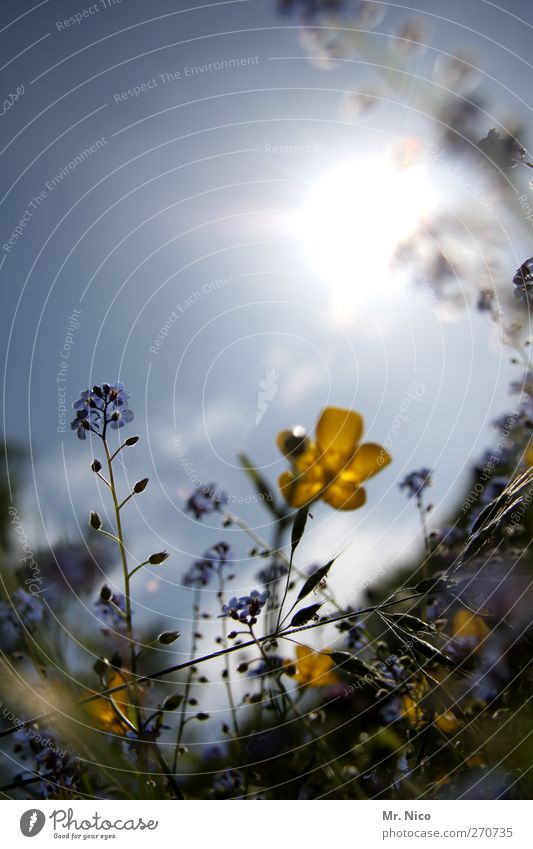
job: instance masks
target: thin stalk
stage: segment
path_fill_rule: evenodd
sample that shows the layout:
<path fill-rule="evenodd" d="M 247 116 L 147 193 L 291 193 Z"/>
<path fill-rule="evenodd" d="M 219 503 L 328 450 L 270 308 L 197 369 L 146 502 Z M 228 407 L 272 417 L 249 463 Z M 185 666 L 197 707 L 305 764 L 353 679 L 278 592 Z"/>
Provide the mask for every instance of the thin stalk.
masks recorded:
<path fill-rule="evenodd" d="M 353 619 L 409 601 L 422 598 L 427 593 L 417 592 L 403 598 L 395 600 L 342 614 L 326 619 L 301 626 L 287 629 L 278 633 L 273 632 L 261 637 L 257 637 L 257 641 L 263 643 L 287 637 L 330 624 L 349 619 Z M 224 656 L 256 645 L 256 640 L 250 640 L 245 642 L 212 652 L 197 658 L 193 658 L 189 660 L 138 678 L 136 683 L 143 684 L 164 678 L 172 674 Z M 60 709 L 53 709 L 0 732 L 0 738 L 7 736 L 34 723 L 41 722 L 57 714 L 90 704 L 100 698 L 109 696 L 128 688 L 129 684 L 124 683 L 100 692 L 97 692 L 69 704 Z"/>

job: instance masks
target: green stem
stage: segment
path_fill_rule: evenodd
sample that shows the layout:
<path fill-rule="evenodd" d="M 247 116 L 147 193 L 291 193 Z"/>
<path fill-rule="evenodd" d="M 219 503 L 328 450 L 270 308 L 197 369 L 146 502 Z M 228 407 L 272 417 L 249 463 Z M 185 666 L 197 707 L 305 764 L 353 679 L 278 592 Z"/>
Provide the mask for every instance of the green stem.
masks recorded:
<path fill-rule="evenodd" d="M 132 677 L 131 688 L 132 700 L 134 705 L 138 728 L 141 724 L 141 715 L 138 696 L 136 664 L 136 652 L 132 624 L 132 612 L 130 590 L 130 577 L 124 540 L 122 524 L 113 467 L 113 458 L 110 453 L 108 444 L 104 434 L 102 439 L 106 456 L 110 488 L 114 507 L 117 535 L 116 541 L 119 547 L 123 572 L 126 612 L 126 625 L 130 654 L 130 662 Z"/>

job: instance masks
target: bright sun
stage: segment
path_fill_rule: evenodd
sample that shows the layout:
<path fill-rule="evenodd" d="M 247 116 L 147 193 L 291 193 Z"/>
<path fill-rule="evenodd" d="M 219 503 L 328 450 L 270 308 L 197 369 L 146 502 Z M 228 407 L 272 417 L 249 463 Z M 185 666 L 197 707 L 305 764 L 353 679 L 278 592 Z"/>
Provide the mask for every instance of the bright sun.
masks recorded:
<path fill-rule="evenodd" d="M 418 166 L 396 168 L 385 160 L 360 159 L 355 162 L 345 163 L 329 172 L 312 186 L 306 204 L 295 216 L 296 235 L 303 243 L 305 251 L 313 267 L 328 284 L 333 315 L 337 318 L 349 318 L 355 307 L 370 295 L 390 291 L 391 280 L 390 263 L 399 244 L 414 232 L 430 206 L 429 184 L 424 169 Z"/>

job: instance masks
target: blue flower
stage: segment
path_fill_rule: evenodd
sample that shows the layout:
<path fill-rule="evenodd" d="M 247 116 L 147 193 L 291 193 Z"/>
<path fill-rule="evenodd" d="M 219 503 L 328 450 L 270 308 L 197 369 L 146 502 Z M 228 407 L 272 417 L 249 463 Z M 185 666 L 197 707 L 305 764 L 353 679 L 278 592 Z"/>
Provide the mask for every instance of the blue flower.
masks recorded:
<path fill-rule="evenodd" d="M 134 413 L 126 406 L 122 406 L 113 411 L 111 416 L 110 423 L 111 428 L 116 429 L 121 427 L 125 424 L 130 423 L 134 417 Z"/>
<path fill-rule="evenodd" d="M 183 576 L 183 582 L 185 586 L 196 588 L 207 586 L 216 572 L 220 570 L 231 562 L 230 546 L 224 542 L 219 542 L 206 551 L 201 559 L 194 562 L 187 573 Z"/>
<path fill-rule="evenodd" d="M 100 386 L 95 385 L 91 390 L 85 390 L 80 393 L 80 397 L 74 402 L 73 406 L 76 411 L 76 416 L 71 425 L 71 429 L 76 431 L 78 438 L 85 439 L 88 430 L 100 435 L 103 439 L 108 425 L 114 429 L 119 428 L 133 420 L 134 415 L 127 405 L 130 396 L 122 382 L 118 381 L 112 384 L 105 383 Z"/>
<path fill-rule="evenodd" d="M 530 299 L 533 299 L 533 257 L 531 257 L 526 260 L 515 273 L 513 278 L 513 282 L 516 287 L 514 294 L 515 298 L 520 299 L 527 304 Z"/>
<path fill-rule="evenodd" d="M 234 597 L 230 598 L 227 604 L 224 604 L 222 608 L 222 616 L 226 616 L 246 624 L 252 625 L 256 623 L 258 616 L 271 593 L 265 590 L 261 592 L 254 590 L 248 596 Z"/>
<path fill-rule="evenodd" d="M 432 484 L 431 476 L 432 472 L 430 469 L 424 467 L 407 475 L 403 481 L 399 485 L 399 489 L 406 489 L 408 497 L 420 497 L 423 491 Z"/>
<path fill-rule="evenodd" d="M 222 506 L 228 502 L 228 495 L 222 490 L 217 489 L 216 483 L 209 483 L 209 484 L 198 487 L 192 494 L 186 502 L 185 509 L 190 512 L 199 520 L 204 516 L 220 510 Z"/>

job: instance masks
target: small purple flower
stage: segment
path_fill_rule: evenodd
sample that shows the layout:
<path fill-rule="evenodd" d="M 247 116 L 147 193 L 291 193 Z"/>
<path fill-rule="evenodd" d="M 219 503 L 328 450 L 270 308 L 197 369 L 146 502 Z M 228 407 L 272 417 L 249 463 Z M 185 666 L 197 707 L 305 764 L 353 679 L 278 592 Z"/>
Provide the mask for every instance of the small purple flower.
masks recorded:
<path fill-rule="evenodd" d="M 71 429 L 76 431 L 78 438 L 85 439 L 88 430 L 104 437 L 107 425 L 117 429 L 133 420 L 134 415 L 128 406 L 129 395 L 122 382 L 118 381 L 112 384 L 105 383 L 100 386 L 95 385 L 92 389 L 82 391 L 78 400 L 74 402 L 73 406 L 76 411 L 76 416 L 71 425 Z"/>
<path fill-rule="evenodd" d="M 191 512 L 198 521 L 204 516 L 219 510 L 228 502 L 228 495 L 222 490 L 217 489 L 216 483 L 208 483 L 210 484 L 200 486 L 194 491 L 188 499 L 185 506 L 186 511 Z"/>
<path fill-rule="evenodd" d="M 132 421 L 134 417 L 134 413 L 129 409 L 125 405 L 114 410 L 111 416 L 110 421 L 110 426 L 114 429 L 118 429 Z"/>
<path fill-rule="evenodd" d="M 200 588 L 208 585 L 216 572 L 221 570 L 231 562 L 231 557 L 230 546 L 224 542 L 219 542 L 206 551 L 202 558 L 193 563 L 183 579 L 184 586 L 195 588 Z"/>
<path fill-rule="evenodd" d="M 96 614 L 105 627 L 103 630 L 105 634 L 111 631 L 122 631 L 125 627 L 125 617 L 120 613 L 125 614 L 126 608 L 126 603 L 125 596 L 120 593 L 113 593 L 108 601 L 104 601 L 101 595 L 95 604 Z"/>
<path fill-rule="evenodd" d="M 227 616 L 242 623 L 252 625 L 256 623 L 257 619 L 270 594 L 267 590 L 261 592 L 254 590 L 248 596 L 234 597 L 230 598 L 227 604 L 224 604 L 222 608 L 222 616 Z"/>
<path fill-rule="evenodd" d="M 41 601 L 35 596 L 22 589 L 19 589 L 14 592 L 13 597 L 14 605 L 19 615 L 26 623 L 37 624 L 43 619 L 44 611 Z"/>
<path fill-rule="evenodd" d="M 513 282 L 515 286 L 514 294 L 515 298 L 522 300 L 526 304 L 533 299 L 533 256 L 525 260 L 525 261 L 515 273 L 513 278 Z"/>
<path fill-rule="evenodd" d="M 409 498 L 414 497 L 420 498 L 423 491 L 428 487 L 432 485 L 432 481 L 431 476 L 433 471 L 429 469 L 424 467 L 407 475 L 403 481 L 399 484 L 399 488 L 405 490 Z"/>

